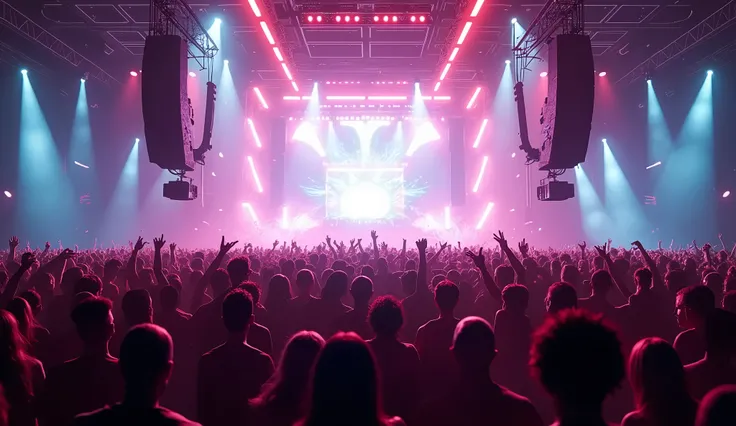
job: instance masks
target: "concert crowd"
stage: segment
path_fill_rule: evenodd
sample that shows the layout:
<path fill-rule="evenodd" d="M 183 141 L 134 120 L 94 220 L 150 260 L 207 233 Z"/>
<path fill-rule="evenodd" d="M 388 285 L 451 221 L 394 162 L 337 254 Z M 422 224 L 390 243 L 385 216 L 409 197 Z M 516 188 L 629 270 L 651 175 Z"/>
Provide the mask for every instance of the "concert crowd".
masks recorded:
<path fill-rule="evenodd" d="M 161 235 L 148 241 L 141 237 L 125 246 L 89 249 L 51 248 L 22 250 L 18 237 L 11 237 L 0 267 L 0 426 L 136 425 L 373 426 L 538 426 L 549 424 L 564 426 L 703 426 L 736 425 L 736 247 L 729 251 L 719 235 L 720 251 L 709 244 L 646 250 L 640 242 L 556 249 L 535 248 L 524 240 L 513 248 L 500 230 L 492 247 L 465 247 L 461 242 L 429 244 L 426 238 L 391 247 L 373 231 L 369 238 L 340 242 L 329 239 L 312 248 L 276 240 L 270 248 L 222 239 L 217 247 L 193 250 L 181 248 Z"/>

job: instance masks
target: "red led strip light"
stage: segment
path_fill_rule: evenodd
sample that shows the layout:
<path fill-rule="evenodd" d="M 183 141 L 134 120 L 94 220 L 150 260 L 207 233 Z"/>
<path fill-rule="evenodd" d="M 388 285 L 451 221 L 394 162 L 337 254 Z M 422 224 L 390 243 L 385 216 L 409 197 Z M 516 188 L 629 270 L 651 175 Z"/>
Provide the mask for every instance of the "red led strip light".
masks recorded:
<path fill-rule="evenodd" d="M 258 20 L 259 24 L 264 36 L 271 47 L 276 58 L 278 60 L 286 78 L 290 81 L 291 85 L 296 92 L 298 92 L 298 86 L 294 80 L 292 72 L 289 69 L 284 56 L 281 51 L 276 39 L 275 38 L 259 7 L 257 0 L 247 0 L 254 17 Z"/>
<path fill-rule="evenodd" d="M 476 0 L 473 8 L 467 20 L 463 23 L 462 28 L 453 46 L 452 52 L 443 67 L 440 75 L 434 86 L 434 90 L 435 92 L 439 90 L 442 82 L 446 77 L 460 50 L 460 46 L 465 42 L 472 27 L 474 19 L 478 16 L 485 0 Z"/>

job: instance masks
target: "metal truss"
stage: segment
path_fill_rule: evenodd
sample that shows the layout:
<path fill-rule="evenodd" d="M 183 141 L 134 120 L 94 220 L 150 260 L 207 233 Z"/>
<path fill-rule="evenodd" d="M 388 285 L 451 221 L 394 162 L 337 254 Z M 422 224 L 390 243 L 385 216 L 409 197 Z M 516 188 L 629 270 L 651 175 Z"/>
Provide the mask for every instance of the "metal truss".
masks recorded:
<path fill-rule="evenodd" d="M 120 84 L 120 82 L 94 63 L 23 14 L 4 0 L 0 0 L 0 23 L 1 23 L 15 30 L 21 34 L 45 47 L 57 56 L 77 68 L 84 65 L 84 71 L 89 74 L 89 78 L 94 78 L 108 85 L 112 83 Z"/>
<path fill-rule="evenodd" d="M 548 40 L 560 31 L 567 34 L 582 34 L 584 30 L 584 0 L 548 0 L 532 23 L 513 48 L 515 63 L 515 69 L 516 81 L 523 81 L 524 72 L 533 60 L 538 58 L 539 51 Z M 515 26 L 514 27 L 514 39 L 516 39 Z"/>
<path fill-rule="evenodd" d="M 731 24 L 736 18 L 736 0 L 730 0 L 728 3 L 696 25 L 690 30 L 637 66 L 622 78 L 617 81 L 617 84 L 631 84 L 653 72 L 705 40 L 717 34 Z"/>
<path fill-rule="evenodd" d="M 212 60 L 219 50 L 218 47 L 203 26 L 190 6 L 183 0 L 151 0 L 150 7 L 150 23 L 149 30 L 151 35 L 169 35 L 176 34 L 187 40 L 189 47 L 189 57 L 196 60 L 202 69 L 207 69 L 212 79 Z"/>

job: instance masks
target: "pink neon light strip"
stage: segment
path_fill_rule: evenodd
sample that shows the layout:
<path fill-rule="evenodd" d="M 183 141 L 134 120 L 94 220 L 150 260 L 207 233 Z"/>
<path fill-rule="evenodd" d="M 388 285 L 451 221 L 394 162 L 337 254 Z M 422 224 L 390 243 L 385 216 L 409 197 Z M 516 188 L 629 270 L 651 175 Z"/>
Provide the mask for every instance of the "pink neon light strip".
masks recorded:
<path fill-rule="evenodd" d="M 263 188 L 259 177 L 255 167 L 254 161 L 252 157 L 253 156 L 248 156 L 247 158 L 257 189 L 259 193 L 263 193 Z"/>
<path fill-rule="evenodd" d="M 258 87 L 254 87 L 254 91 L 261 105 L 264 109 L 269 109 L 269 107 L 264 98 L 259 88 Z"/>
<path fill-rule="evenodd" d="M 251 118 L 248 118 L 247 121 L 248 124 L 257 147 L 261 149 L 262 145 L 260 139 L 256 130 L 254 123 Z"/>
<path fill-rule="evenodd" d="M 481 90 L 481 87 L 477 87 L 474 93 L 466 106 L 466 109 L 471 109 L 474 105 Z"/>

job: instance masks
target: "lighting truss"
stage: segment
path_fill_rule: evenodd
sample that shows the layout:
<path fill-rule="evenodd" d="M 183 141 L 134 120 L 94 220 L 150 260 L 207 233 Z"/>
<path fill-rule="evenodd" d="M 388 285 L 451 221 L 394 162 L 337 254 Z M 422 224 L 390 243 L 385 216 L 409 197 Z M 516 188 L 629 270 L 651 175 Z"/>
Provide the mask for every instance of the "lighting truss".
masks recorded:
<path fill-rule="evenodd" d="M 558 32 L 569 34 L 582 34 L 584 30 L 584 0 L 548 0 L 542 9 L 526 31 L 513 48 L 515 63 L 515 81 L 523 81 L 525 73 L 532 61 L 539 58 L 538 53 L 548 40 Z M 516 24 L 512 28 L 514 40 L 516 40 Z"/>
<path fill-rule="evenodd" d="M 730 25 L 736 18 L 736 0 L 731 1 L 696 25 L 690 30 L 637 66 L 622 78 L 617 81 L 617 83 L 630 84 L 644 77 L 648 74 L 660 68 L 673 59 L 679 56 L 692 48 L 701 42 L 715 35 Z"/>
<path fill-rule="evenodd" d="M 109 85 L 111 83 L 121 84 L 120 82 L 94 63 L 56 37 L 16 9 L 4 0 L 0 0 L 0 22 L 43 46 L 60 58 L 66 61 L 75 67 L 84 66 L 90 77 Z"/>
<path fill-rule="evenodd" d="M 178 35 L 187 40 L 189 57 L 196 60 L 202 69 L 207 69 L 211 82 L 213 71 L 212 62 L 219 49 L 191 8 L 184 0 L 151 0 L 150 5 L 151 18 L 149 28 L 149 35 Z"/>

